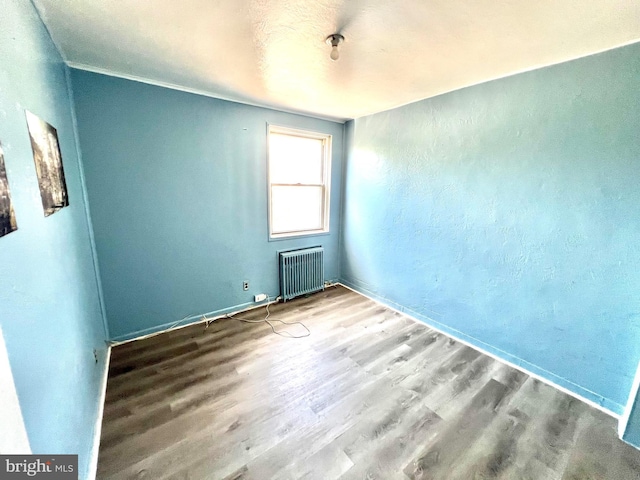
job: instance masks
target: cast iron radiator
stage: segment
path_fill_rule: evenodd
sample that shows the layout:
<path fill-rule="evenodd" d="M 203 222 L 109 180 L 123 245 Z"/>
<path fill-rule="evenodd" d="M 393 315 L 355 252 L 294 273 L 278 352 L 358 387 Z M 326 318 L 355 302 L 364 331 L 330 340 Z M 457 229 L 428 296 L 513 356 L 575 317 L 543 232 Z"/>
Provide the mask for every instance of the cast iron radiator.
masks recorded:
<path fill-rule="evenodd" d="M 322 246 L 304 249 L 284 252 L 279 253 L 280 285 L 280 290 L 283 301 L 286 301 L 295 297 L 315 292 L 324 289 L 324 273 L 323 250 Z"/>

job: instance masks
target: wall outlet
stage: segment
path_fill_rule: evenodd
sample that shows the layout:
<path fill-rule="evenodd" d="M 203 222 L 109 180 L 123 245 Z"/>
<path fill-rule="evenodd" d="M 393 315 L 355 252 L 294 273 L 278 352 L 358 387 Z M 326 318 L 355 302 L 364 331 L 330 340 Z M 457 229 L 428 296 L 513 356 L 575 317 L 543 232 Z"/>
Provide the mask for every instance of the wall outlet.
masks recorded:
<path fill-rule="evenodd" d="M 249 289 L 249 283 L 248 281 L 244 281 L 243 284 L 243 290 L 246 291 Z"/>
<path fill-rule="evenodd" d="M 259 294 L 254 296 L 254 301 L 257 302 L 263 301 L 266 300 L 267 297 L 266 294 Z"/>

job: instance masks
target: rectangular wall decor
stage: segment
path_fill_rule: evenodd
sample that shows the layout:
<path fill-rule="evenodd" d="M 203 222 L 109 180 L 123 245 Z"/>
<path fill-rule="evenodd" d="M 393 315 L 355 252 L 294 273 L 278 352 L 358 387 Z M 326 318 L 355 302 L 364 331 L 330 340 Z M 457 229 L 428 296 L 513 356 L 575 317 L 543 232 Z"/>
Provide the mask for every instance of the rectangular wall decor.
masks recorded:
<path fill-rule="evenodd" d="M 57 132 L 55 128 L 29 111 L 25 111 L 31 142 L 41 196 L 45 216 L 51 215 L 69 204 L 68 196 Z"/>
<path fill-rule="evenodd" d="M 2 147 L 0 145 L 0 237 L 17 230 L 17 225 L 9 188 Z"/>

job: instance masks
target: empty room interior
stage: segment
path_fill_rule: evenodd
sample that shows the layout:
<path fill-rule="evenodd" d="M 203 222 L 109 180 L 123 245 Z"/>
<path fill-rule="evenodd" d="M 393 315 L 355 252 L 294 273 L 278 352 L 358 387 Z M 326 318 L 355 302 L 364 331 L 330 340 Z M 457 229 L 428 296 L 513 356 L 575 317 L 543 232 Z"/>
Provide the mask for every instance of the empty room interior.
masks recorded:
<path fill-rule="evenodd" d="M 632 0 L 449 2 L 430 0 L 203 0 L 142 2 L 131 0 L 0 0 L 0 454 L 74 462 L 72 479 L 229 479 L 640 479 L 640 3 Z M 0 472 L 19 471 L 8 459 Z"/>

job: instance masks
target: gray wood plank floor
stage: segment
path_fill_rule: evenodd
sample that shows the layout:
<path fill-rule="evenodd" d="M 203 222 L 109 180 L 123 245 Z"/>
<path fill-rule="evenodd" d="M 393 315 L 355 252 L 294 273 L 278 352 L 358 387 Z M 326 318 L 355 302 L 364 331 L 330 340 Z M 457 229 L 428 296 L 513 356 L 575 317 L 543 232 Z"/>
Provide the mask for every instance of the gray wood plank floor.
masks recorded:
<path fill-rule="evenodd" d="M 615 420 L 579 401 L 451 339 L 344 288 L 336 287 L 315 295 L 271 307 L 271 317 L 289 321 L 303 320 L 313 334 L 300 340 L 275 336 L 266 324 L 249 324 L 230 319 L 218 320 L 207 327 L 196 325 L 113 348 L 104 414 L 98 469 L 99 479 L 327 479 L 542 479 L 547 480 L 640 479 L 640 452 L 617 439 Z M 242 315 L 255 320 L 264 317 L 264 308 Z M 295 334 L 305 333 L 300 326 L 285 327 Z"/>

